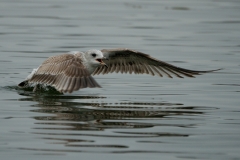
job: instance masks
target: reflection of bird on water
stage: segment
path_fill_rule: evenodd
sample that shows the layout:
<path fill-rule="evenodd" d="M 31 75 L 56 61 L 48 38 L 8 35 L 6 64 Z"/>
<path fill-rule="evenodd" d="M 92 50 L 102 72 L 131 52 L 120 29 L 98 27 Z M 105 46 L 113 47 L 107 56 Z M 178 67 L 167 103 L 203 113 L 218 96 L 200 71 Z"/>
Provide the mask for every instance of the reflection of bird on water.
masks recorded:
<path fill-rule="evenodd" d="M 36 119 L 46 120 L 44 119 L 50 120 L 60 120 L 83 121 L 89 121 L 98 120 L 105 119 L 103 120 L 110 119 L 126 119 L 131 118 L 129 119 L 136 118 L 162 118 L 167 116 L 180 115 L 184 115 L 201 114 L 203 113 L 197 109 L 201 107 L 187 107 L 180 103 L 165 103 L 167 102 L 151 103 L 142 102 L 134 103 L 130 102 L 130 103 L 104 103 L 100 100 L 102 102 L 94 102 L 90 103 L 82 102 L 74 102 L 68 101 L 74 99 L 100 99 L 105 98 L 96 96 L 95 97 L 77 96 L 73 96 L 69 99 L 63 99 L 62 100 L 63 96 L 45 96 L 43 97 L 36 97 L 31 101 L 36 101 L 40 103 L 36 106 L 41 108 L 34 109 L 34 112 L 47 113 L 54 113 L 54 116 L 48 116 L 46 117 L 42 116 Z M 21 101 L 30 100 L 29 99 L 22 99 Z"/>
<path fill-rule="evenodd" d="M 33 96 L 28 96 L 24 98 L 19 99 L 19 101 L 28 101 L 39 102 L 30 106 L 33 108 L 29 111 L 34 112 L 43 113 L 38 116 L 33 117 L 37 120 L 40 120 L 35 124 L 50 125 L 54 125 L 53 128 L 46 127 L 46 129 L 61 129 L 57 126 L 66 126 L 66 128 L 60 128 L 66 130 L 99 130 L 107 128 L 143 128 L 152 127 L 156 125 L 168 125 L 182 127 L 188 127 L 193 125 L 189 119 L 193 119 L 196 115 L 197 116 L 204 114 L 204 110 L 209 110 L 209 107 L 190 106 L 186 106 L 181 103 L 159 102 L 132 102 L 110 103 L 106 102 L 109 100 L 103 100 L 107 97 L 91 96 L 68 96 L 46 95 L 45 96 L 37 94 Z M 173 119 L 173 117 L 179 118 L 182 117 L 182 120 L 187 119 L 188 123 L 186 121 L 180 122 L 176 124 L 165 124 L 165 119 Z M 163 124 L 162 121 L 156 121 L 160 123 L 158 123 L 154 120 L 163 120 Z M 41 127 L 40 129 L 45 129 Z"/>
<path fill-rule="evenodd" d="M 43 124 L 51 124 L 67 126 L 73 126 L 73 128 L 69 128 L 69 130 L 90 130 L 98 128 L 143 128 L 152 127 L 157 124 L 144 123 L 140 120 L 147 119 L 149 120 L 154 119 L 162 119 L 171 118 L 174 116 L 187 116 L 198 115 L 203 114 L 200 107 L 191 107 L 183 106 L 183 104 L 177 103 L 144 103 L 140 102 L 136 103 L 127 103 L 121 104 L 101 103 L 96 102 L 92 103 L 70 102 L 65 101 L 61 102 L 52 96 L 46 96 L 46 97 L 38 99 L 40 103 L 37 108 L 31 111 L 42 113 L 49 113 L 54 115 L 39 116 L 35 117 L 35 119 L 44 121 Z M 184 125 L 187 126 L 190 124 L 175 124 L 180 126 Z M 59 96 L 60 99 L 63 96 Z M 77 96 L 76 98 L 81 98 Z"/>
<path fill-rule="evenodd" d="M 198 74 L 210 72 L 215 70 L 204 71 L 200 71 L 190 70 L 178 67 L 156 59 L 146 54 L 137 51 L 126 49 L 104 49 L 102 50 L 90 50 L 86 52 L 80 52 L 76 51 L 65 54 L 50 57 L 41 64 L 38 68 L 33 70 L 31 74 L 29 75 L 25 81 L 22 82 L 17 86 L 22 87 L 28 86 L 28 84 L 35 84 L 34 91 L 36 90 L 39 84 L 41 84 L 55 87 L 59 92 L 68 92 L 70 93 L 79 89 L 88 87 L 92 88 L 100 86 L 94 79 L 91 75 L 100 74 L 105 74 L 115 72 L 128 73 L 157 75 L 161 77 L 165 75 L 171 79 L 173 75 L 180 78 L 187 77 L 193 77 Z"/>

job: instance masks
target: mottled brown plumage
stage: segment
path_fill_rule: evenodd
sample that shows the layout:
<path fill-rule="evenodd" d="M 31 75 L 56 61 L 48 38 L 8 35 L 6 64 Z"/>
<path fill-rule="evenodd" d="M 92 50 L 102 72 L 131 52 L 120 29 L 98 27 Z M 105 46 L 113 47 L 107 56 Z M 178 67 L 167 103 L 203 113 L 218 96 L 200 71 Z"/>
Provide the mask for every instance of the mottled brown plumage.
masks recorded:
<path fill-rule="evenodd" d="M 50 57 L 42 63 L 38 69 L 33 76 L 29 79 L 29 83 L 44 84 L 52 86 L 54 86 L 58 91 L 63 92 L 68 92 L 70 93 L 79 89 L 88 87 L 92 88 L 97 87 L 101 87 L 94 79 L 90 74 L 87 69 L 82 63 L 81 54 L 62 54 L 64 55 L 59 55 L 51 57 Z"/>
<path fill-rule="evenodd" d="M 200 71 L 190 70 L 178 67 L 156 59 L 144 53 L 128 49 L 120 49 L 104 49 L 100 51 L 98 50 L 92 50 L 85 52 L 78 52 L 68 53 L 51 57 L 47 59 L 36 69 L 27 77 L 27 79 L 19 84 L 20 87 L 25 87 L 25 83 L 40 84 L 49 85 L 54 87 L 60 92 L 68 92 L 70 93 L 79 89 L 89 87 L 91 88 L 100 86 L 94 79 L 91 75 L 106 74 L 114 72 L 128 73 L 157 75 L 161 77 L 166 76 L 170 78 L 174 76 L 181 78 L 186 77 L 193 77 L 196 75 L 203 73 L 211 72 L 217 70 Z"/>

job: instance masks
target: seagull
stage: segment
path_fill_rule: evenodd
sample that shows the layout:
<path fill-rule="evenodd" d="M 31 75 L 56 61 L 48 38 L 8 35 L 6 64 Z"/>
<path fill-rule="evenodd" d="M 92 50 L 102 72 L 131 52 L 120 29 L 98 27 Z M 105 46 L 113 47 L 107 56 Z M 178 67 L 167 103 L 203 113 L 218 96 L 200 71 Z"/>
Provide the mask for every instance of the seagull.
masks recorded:
<path fill-rule="evenodd" d="M 71 93 L 80 89 L 89 87 L 90 88 L 101 87 L 95 80 L 92 75 L 106 74 L 115 72 L 128 73 L 142 74 L 157 75 L 161 77 L 166 76 L 170 78 L 177 77 L 181 78 L 186 77 L 193 77 L 202 73 L 206 73 L 216 71 L 221 69 L 214 70 L 202 71 L 191 70 L 183 68 L 178 67 L 157 59 L 150 56 L 150 55 L 137 51 L 129 49 L 123 48 L 118 48 L 116 49 L 107 49 L 97 50 L 95 49 L 84 52 L 76 51 L 69 52 L 64 54 L 50 57 L 43 62 L 37 69 L 33 69 L 30 75 L 29 74 L 25 80 L 17 85 L 22 88 L 23 88 L 31 84 L 35 85 L 33 91 L 36 91 L 38 85 L 45 85 L 54 87 L 58 91 L 62 93 Z"/>

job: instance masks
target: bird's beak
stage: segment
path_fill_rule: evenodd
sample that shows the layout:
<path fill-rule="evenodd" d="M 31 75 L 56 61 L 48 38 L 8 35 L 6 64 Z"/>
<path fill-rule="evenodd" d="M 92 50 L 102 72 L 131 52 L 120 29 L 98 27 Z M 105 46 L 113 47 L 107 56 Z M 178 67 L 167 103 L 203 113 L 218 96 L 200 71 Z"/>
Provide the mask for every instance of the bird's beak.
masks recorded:
<path fill-rule="evenodd" d="M 104 63 L 100 63 L 103 65 L 107 67 L 108 69 L 108 65 L 102 61 Z M 101 59 L 110 60 L 108 58 L 104 57 Z"/>
<path fill-rule="evenodd" d="M 95 59 L 99 62 L 101 63 L 99 64 L 106 66 L 108 68 L 107 64 L 103 62 L 103 59 L 107 59 L 104 57 L 101 59 Z"/>
<path fill-rule="evenodd" d="M 103 62 L 104 64 L 102 65 L 106 65 L 104 66 L 108 68 L 108 65 L 107 64 Z M 103 57 L 103 59 L 110 60 L 106 57 Z"/>
<path fill-rule="evenodd" d="M 107 64 L 102 61 L 100 64 L 106 66 L 108 68 Z"/>

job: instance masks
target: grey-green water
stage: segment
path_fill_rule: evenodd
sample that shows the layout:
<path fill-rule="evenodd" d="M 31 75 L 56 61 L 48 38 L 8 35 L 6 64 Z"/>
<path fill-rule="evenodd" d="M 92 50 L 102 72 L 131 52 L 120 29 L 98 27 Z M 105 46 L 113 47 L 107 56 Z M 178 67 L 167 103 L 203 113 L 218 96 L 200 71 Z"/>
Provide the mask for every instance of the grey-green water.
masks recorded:
<path fill-rule="evenodd" d="M 75 0 L 63 1 L 59 0 L 35 1 L 20 0 L 16 1 L 2 0 L 0 4 L 0 145 L 0 159 L 16 159 L 20 160 L 33 159 L 138 159 L 162 159 L 166 160 L 183 159 L 240 159 L 240 102 L 239 98 L 240 86 L 240 2 L 232 0 L 227 1 L 201 0 L 142 1 L 138 0 L 118 1 L 105 0 L 101 1 L 79 1 Z M 198 70 L 225 68 L 217 73 L 200 75 L 195 78 L 173 79 L 154 77 L 146 75 L 130 75 L 114 74 L 94 77 L 104 88 L 85 89 L 69 94 L 62 95 L 42 94 L 36 94 L 18 89 L 17 84 L 22 80 L 47 57 L 73 50 L 81 50 L 124 47 L 135 49 L 149 54 L 157 58 L 178 66 Z"/>

